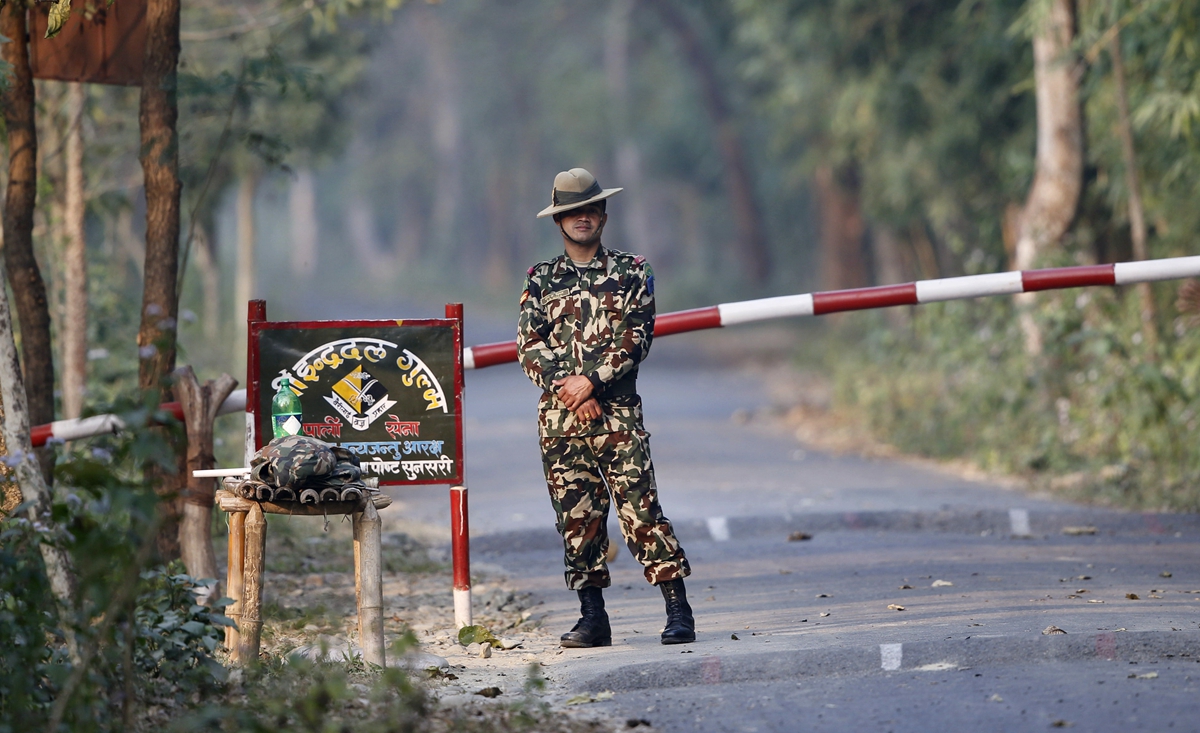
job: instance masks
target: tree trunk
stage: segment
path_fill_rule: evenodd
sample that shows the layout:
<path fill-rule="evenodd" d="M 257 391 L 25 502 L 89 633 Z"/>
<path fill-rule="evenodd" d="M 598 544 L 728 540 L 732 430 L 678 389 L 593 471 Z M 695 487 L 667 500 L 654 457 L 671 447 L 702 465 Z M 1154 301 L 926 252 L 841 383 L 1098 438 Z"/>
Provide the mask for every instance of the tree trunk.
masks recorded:
<path fill-rule="evenodd" d="M 239 339 L 234 348 L 243 349 L 247 336 L 245 320 L 238 316 L 254 296 L 255 292 L 256 257 L 255 200 L 258 182 L 258 172 L 248 172 L 240 179 L 236 202 L 237 264 L 235 274 L 235 307 L 234 314 L 237 319 Z"/>
<path fill-rule="evenodd" d="M 187 434 L 187 458 L 185 488 L 183 496 L 182 520 L 179 527 L 179 543 L 182 557 L 189 575 L 198 579 L 219 579 L 211 533 L 211 529 L 215 490 L 214 479 L 193 477 L 193 471 L 213 468 L 215 464 L 213 444 L 213 424 L 220 406 L 237 385 L 237 380 L 225 373 L 217 381 L 208 380 L 202 386 L 189 365 L 176 370 L 175 389 L 184 411 Z M 219 583 L 207 587 L 198 600 L 205 604 L 221 596 Z"/>
<path fill-rule="evenodd" d="M 202 320 L 205 339 L 211 344 L 215 344 L 221 331 L 221 321 L 220 274 L 213 241 L 205 224 L 199 222 L 196 227 L 195 238 L 196 265 L 201 277 L 203 297 Z"/>
<path fill-rule="evenodd" d="M 1113 35 L 1109 45 L 1110 54 L 1112 58 L 1118 116 L 1118 128 L 1125 171 L 1133 256 L 1136 261 L 1148 259 L 1147 231 L 1140 189 L 1140 182 L 1129 111 L 1128 94 L 1119 31 Z M 1148 348 L 1146 352 L 1153 358 L 1154 352 L 1153 347 L 1158 339 L 1155 317 L 1155 307 L 1150 283 L 1144 281 L 1136 286 L 1140 303 L 1140 314 L 1143 338 Z"/>
<path fill-rule="evenodd" d="M 429 110 L 434 155 L 437 163 L 434 173 L 435 179 L 431 234 L 436 246 L 452 257 L 462 256 L 459 230 L 456 225 L 463 186 L 463 162 L 464 152 L 460 103 L 459 71 L 453 57 L 454 42 L 450 39 L 440 15 L 442 9 L 426 5 L 412 15 L 427 47 Z"/>
<path fill-rule="evenodd" d="M 604 64 L 608 89 L 612 104 L 610 111 L 614 122 L 615 152 L 615 169 L 619 183 L 611 184 L 630 188 L 636 194 L 622 201 L 624 235 L 627 243 L 617 248 L 642 253 L 656 262 L 663 260 L 650 235 L 648 204 L 641 163 L 641 153 L 634 135 L 630 112 L 629 77 L 630 56 L 629 41 L 630 19 L 633 8 L 633 0 L 614 0 L 606 28 L 604 51 Z"/>
<path fill-rule="evenodd" d="M 292 237 L 290 261 L 292 274 L 300 280 L 307 280 L 315 275 L 318 262 L 319 226 L 316 210 L 317 206 L 314 177 L 311 170 L 301 168 L 292 184 L 289 193 L 289 209 Z"/>
<path fill-rule="evenodd" d="M 52 497 L 41 467 L 32 449 L 30 431 L 30 414 L 27 407 L 25 388 L 16 348 L 8 297 L 5 288 L 0 285 L 0 410 L 3 422 L 0 428 L 7 453 L 5 462 L 18 486 L 23 500 L 33 502 L 27 511 L 28 519 L 45 527 L 53 540 L 60 540 L 51 511 Z M 77 579 L 69 554 L 55 541 L 39 542 L 39 548 L 53 595 L 58 607 L 60 625 L 72 660 L 78 664 L 80 652 L 75 632 L 75 614 Z M 0 259 L 0 283 L 7 275 L 5 263 Z M 6 12 L 13 7 L 11 2 Z"/>
<path fill-rule="evenodd" d="M 1073 0 L 1051 0 L 1048 14 L 1033 40 L 1037 120 L 1037 141 L 1034 179 L 1018 223 L 1015 261 L 1018 270 L 1033 268 L 1038 258 L 1048 247 L 1060 242 L 1074 220 L 1082 191 L 1083 149 L 1082 114 L 1079 97 L 1079 71 L 1071 56 L 1071 48 L 1075 35 L 1075 6 Z M 1028 354 L 1035 355 L 1042 352 L 1042 335 L 1030 312 L 1034 294 L 1021 294 L 1016 297 L 1021 309 L 1020 317 Z"/>
<path fill-rule="evenodd" d="M 723 175 L 727 194 L 732 208 L 737 235 L 736 244 L 747 273 L 753 282 L 760 284 L 766 281 L 770 272 L 771 259 L 753 181 L 750 159 L 744 146 L 711 55 L 684 14 L 673 0 L 652 0 L 652 5 L 681 44 L 684 54 L 700 85 L 702 101 L 715 129 L 717 146 L 723 165 Z"/>
<path fill-rule="evenodd" d="M 820 224 L 821 255 L 819 268 L 821 289 L 832 290 L 863 287 L 869 284 L 869 273 L 864 250 L 865 223 L 860 209 L 856 179 L 853 172 L 838 172 L 828 166 L 821 166 L 815 176 Z"/>
<path fill-rule="evenodd" d="M 872 230 L 873 259 L 876 283 L 880 285 L 898 284 L 909 280 L 904 261 L 901 243 L 893 230 L 884 226 L 874 226 Z M 911 308 L 886 308 L 883 314 L 892 327 L 902 327 L 908 323 Z"/>
<path fill-rule="evenodd" d="M 146 196 L 146 246 L 142 313 L 138 336 L 139 358 L 139 387 L 157 400 L 170 386 L 165 382 L 175 364 L 178 307 L 177 286 L 180 225 L 180 182 L 178 174 L 177 101 L 177 67 L 179 52 L 180 0 L 149 0 L 146 15 L 146 41 L 139 115 L 141 160 Z M 152 483 L 162 499 L 160 507 L 163 517 L 157 539 L 158 553 L 162 561 L 178 558 L 178 477 L 171 477 L 147 464 L 146 480 Z"/>
<path fill-rule="evenodd" d="M 32 237 L 37 183 L 37 136 L 35 124 L 35 91 L 28 55 L 26 10 L 23 3 L 9 1 L 0 12 L 0 33 L 11 40 L 0 47 L 3 59 L 13 67 L 9 86 L 0 99 L 6 126 L 9 149 L 9 164 L 3 220 L 4 238 L 4 257 L 13 294 L 21 333 L 21 345 L 26 393 L 23 403 L 28 405 L 27 419 L 36 425 L 51 422 L 54 418 L 54 377 L 49 308 L 45 284 L 34 254 Z M 49 480 L 53 457 L 52 451 L 39 451 L 45 478 Z"/>
<path fill-rule="evenodd" d="M 68 419 L 81 417 L 86 391 L 87 369 L 87 337 L 88 285 L 85 226 L 86 206 L 84 198 L 84 146 L 82 126 L 86 100 L 86 93 L 81 83 L 70 83 L 68 87 L 66 156 L 65 209 L 64 213 L 66 240 L 64 263 L 65 316 L 61 327 L 62 349 L 62 394 L 63 416 Z"/>

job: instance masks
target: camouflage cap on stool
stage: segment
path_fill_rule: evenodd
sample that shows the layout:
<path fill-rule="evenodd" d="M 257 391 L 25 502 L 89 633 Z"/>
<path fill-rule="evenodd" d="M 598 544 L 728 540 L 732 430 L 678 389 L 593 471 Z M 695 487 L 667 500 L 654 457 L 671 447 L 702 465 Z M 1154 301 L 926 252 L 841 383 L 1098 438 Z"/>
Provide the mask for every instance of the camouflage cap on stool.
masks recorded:
<path fill-rule="evenodd" d="M 293 435 L 274 439 L 255 454 L 251 462 L 251 479 L 276 487 L 299 487 L 310 480 L 327 476 L 333 472 L 337 459 L 332 449 L 324 442 L 305 435 Z"/>
<path fill-rule="evenodd" d="M 574 168 L 557 174 L 554 180 L 551 205 L 537 214 L 537 218 L 542 218 L 606 199 L 622 191 L 622 188 L 602 189 L 593 175 L 584 168 Z"/>

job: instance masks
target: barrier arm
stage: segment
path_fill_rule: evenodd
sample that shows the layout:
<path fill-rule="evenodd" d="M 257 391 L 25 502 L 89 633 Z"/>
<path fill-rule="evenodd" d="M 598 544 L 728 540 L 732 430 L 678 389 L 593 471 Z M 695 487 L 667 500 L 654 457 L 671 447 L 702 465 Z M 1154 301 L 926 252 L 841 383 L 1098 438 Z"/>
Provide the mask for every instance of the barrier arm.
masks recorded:
<path fill-rule="evenodd" d="M 938 279 L 857 289 L 782 296 L 743 301 L 663 314 L 656 319 L 654 335 L 658 337 L 680 333 L 790 317 L 815 316 L 841 312 L 1081 287 L 1122 285 L 1200 277 L 1200 255 L 1121 263 L 1006 272 Z M 32 432 L 33 446 L 43 445 L 50 439 L 66 441 L 115 432 L 124 427 L 119 417 L 111 414 L 74 420 L 65 420 L 35 427 Z M 463 348 L 464 369 L 478 369 L 518 361 L 516 341 L 508 341 Z M 238 390 L 231 394 L 217 413 L 221 415 L 245 410 L 246 390 Z M 165 403 L 162 408 L 183 419 L 180 403 Z"/>

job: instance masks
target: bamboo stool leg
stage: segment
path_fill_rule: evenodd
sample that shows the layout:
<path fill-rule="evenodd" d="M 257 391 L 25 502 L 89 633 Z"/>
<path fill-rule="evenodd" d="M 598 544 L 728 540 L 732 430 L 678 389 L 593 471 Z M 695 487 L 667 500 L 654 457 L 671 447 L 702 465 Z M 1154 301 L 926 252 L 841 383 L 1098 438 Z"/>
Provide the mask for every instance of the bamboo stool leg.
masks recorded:
<path fill-rule="evenodd" d="M 263 594 L 263 580 L 266 522 L 262 507 L 256 503 L 250 507 L 245 524 L 245 554 L 240 642 L 239 647 L 239 662 L 243 664 L 255 664 L 258 659 L 262 625 L 261 610 Z"/>
<path fill-rule="evenodd" d="M 234 622 L 235 626 L 225 627 L 225 645 L 230 654 L 231 661 L 238 662 L 239 642 L 243 587 L 245 542 L 245 528 L 246 512 L 230 512 L 229 520 L 227 579 L 226 589 L 229 597 L 233 601 L 226 609 L 226 615 Z"/>
<path fill-rule="evenodd" d="M 363 512 L 354 514 L 355 534 L 356 584 L 359 589 L 358 600 L 359 629 L 364 661 L 379 667 L 386 667 L 382 607 L 381 521 L 373 503 L 368 499 Z"/>
<path fill-rule="evenodd" d="M 353 543 L 354 571 L 354 578 L 356 602 L 356 609 L 358 613 L 358 631 L 360 642 L 364 639 L 361 610 L 362 606 L 361 548 L 363 512 L 355 512 L 351 514 Z"/>

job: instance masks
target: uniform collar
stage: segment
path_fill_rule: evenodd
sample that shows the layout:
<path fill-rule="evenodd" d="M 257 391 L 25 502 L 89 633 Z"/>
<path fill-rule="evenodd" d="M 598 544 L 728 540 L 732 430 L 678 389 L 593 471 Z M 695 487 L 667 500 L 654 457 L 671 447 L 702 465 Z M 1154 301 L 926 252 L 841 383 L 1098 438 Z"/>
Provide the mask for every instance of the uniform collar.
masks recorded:
<path fill-rule="evenodd" d="M 607 271 L 608 263 L 608 252 L 604 246 L 600 245 L 593 260 L 587 265 L 587 269 L 602 269 Z M 557 259 L 555 270 L 557 274 L 564 274 L 577 271 L 577 267 L 565 252 Z"/>

